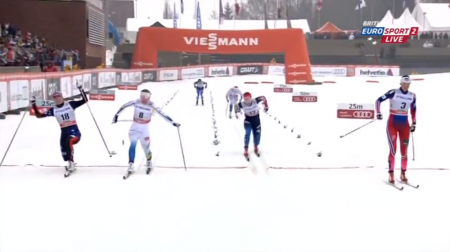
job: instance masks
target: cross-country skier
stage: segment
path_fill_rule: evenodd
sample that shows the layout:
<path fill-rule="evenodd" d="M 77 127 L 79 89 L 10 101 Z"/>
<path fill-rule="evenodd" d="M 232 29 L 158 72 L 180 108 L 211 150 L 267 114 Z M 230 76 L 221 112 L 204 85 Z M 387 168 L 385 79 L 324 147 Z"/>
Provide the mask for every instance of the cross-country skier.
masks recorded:
<path fill-rule="evenodd" d="M 254 100 L 249 92 L 243 94 L 244 101 L 238 103 L 239 108 L 241 108 L 245 114 L 244 125 L 245 130 L 244 149 L 244 155 L 248 161 L 249 159 L 248 147 L 250 140 L 250 134 L 253 132 L 254 151 L 257 156 L 259 156 L 259 151 L 258 146 L 260 142 L 261 134 L 261 125 L 259 113 L 259 103 L 263 102 L 264 106 L 264 111 L 267 112 L 269 108 L 267 100 L 264 96 L 256 97 Z"/>
<path fill-rule="evenodd" d="M 202 105 L 204 105 L 204 101 L 203 96 L 204 89 L 208 88 L 207 87 L 207 82 L 205 82 L 200 79 L 199 79 L 195 82 L 194 83 L 194 87 L 195 87 L 197 92 L 196 105 L 198 105 L 199 96 L 201 99 Z"/>
<path fill-rule="evenodd" d="M 82 83 L 77 83 L 77 88 L 79 89 L 82 99 L 74 101 L 65 102 L 61 92 L 57 91 L 52 94 L 52 98 L 55 103 L 54 106 L 44 113 L 40 112 L 36 105 L 36 98 L 33 96 L 31 100 L 32 108 L 37 118 L 55 117 L 61 128 L 60 145 L 62 156 L 64 161 L 69 162 L 66 168 L 68 172 L 73 172 L 76 168 L 74 162 L 74 145 L 80 141 L 81 137 L 81 133 L 77 124 L 75 110 L 84 104 L 88 101 L 85 91 L 83 90 Z"/>
<path fill-rule="evenodd" d="M 414 132 L 416 128 L 416 95 L 409 91 L 411 81 L 410 76 L 406 75 L 401 78 L 400 84 L 400 88 L 391 90 L 376 100 L 376 105 L 377 119 L 381 121 L 383 117 L 380 111 L 380 107 L 381 103 L 389 99 L 390 101 L 390 115 L 387 122 L 387 135 L 390 151 L 388 159 L 389 171 L 389 183 L 395 183 L 394 171 L 397 142 L 397 136 L 400 142 L 401 162 L 401 179 L 403 182 L 407 182 L 407 178 L 405 174 L 407 167 L 407 151 L 409 142 L 410 132 Z M 411 111 L 412 126 L 410 126 L 408 119 L 408 114 L 409 108 Z"/>
<path fill-rule="evenodd" d="M 229 116 L 230 120 L 232 117 L 232 113 L 233 107 L 234 107 L 236 119 L 238 116 L 239 108 L 237 104 L 241 102 L 243 97 L 242 93 L 239 89 L 238 86 L 235 86 L 229 90 L 226 94 L 226 98 L 229 105 Z"/>
<path fill-rule="evenodd" d="M 180 124 L 173 121 L 170 117 L 166 115 L 150 100 L 151 96 L 151 92 L 147 89 L 143 89 L 140 94 L 140 99 L 135 100 L 125 103 L 118 111 L 115 115 L 113 119 L 113 123 L 117 122 L 119 114 L 129 107 L 134 107 L 133 123 L 131 125 L 129 132 L 130 145 L 129 150 L 129 162 L 128 173 L 134 173 L 134 167 L 135 155 L 137 142 L 140 141 L 142 147 L 144 151 L 147 161 L 146 165 L 147 169 L 147 174 L 151 172 L 152 166 L 152 153 L 150 149 L 150 138 L 148 125 L 150 122 L 154 111 L 162 116 L 166 121 L 171 123 L 174 126 L 179 128 Z"/>

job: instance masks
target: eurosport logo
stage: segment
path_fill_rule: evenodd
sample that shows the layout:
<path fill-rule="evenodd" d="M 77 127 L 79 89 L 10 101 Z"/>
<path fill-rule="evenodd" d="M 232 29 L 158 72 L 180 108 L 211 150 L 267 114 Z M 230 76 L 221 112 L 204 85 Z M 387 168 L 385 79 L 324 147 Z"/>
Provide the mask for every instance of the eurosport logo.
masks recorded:
<path fill-rule="evenodd" d="M 368 111 L 356 111 L 354 112 L 353 113 L 353 117 L 356 118 L 366 119 L 373 118 L 374 114 L 372 112 Z"/>

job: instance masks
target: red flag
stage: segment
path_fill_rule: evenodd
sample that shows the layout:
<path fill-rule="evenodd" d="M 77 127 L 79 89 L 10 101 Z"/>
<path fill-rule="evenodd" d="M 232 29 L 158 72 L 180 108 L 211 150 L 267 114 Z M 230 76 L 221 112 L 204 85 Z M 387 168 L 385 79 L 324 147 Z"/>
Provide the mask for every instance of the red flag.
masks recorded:
<path fill-rule="evenodd" d="M 235 15 L 238 16 L 240 11 L 240 7 L 237 1 L 238 0 L 235 0 L 235 6 L 234 4 L 235 10 Z"/>
<path fill-rule="evenodd" d="M 323 5 L 322 0 L 318 0 L 318 2 L 316 4 L 316 8 L 319 12 L 321 10 Z"/>
<path fill-rule="evenodd" d="M 282 10 L 281 5 L 281 0 L 277 0 L 277 19 L 281 19 L 281 8 Z"/>

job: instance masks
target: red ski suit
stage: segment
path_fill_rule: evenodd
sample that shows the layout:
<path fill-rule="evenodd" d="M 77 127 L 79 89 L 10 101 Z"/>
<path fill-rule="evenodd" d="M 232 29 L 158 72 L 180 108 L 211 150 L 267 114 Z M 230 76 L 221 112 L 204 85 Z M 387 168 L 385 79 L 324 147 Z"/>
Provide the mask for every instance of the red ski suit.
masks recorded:
<path fill-rule="evenodd" d="M 408 119 L 408 111 L 411 110 L 411 119 L 414 124 L 416 121 L 416 97 L 414 93 L 407 91 L 405 91 L 400 88 L 388 91 L 387 93 L 377 99 L 376 104 L 376 112 L 380 114 L 380 106 L 383 101 L 390 99 L 390 114 L 387 123 L 387 135 L 390 152 L 388 157 L 389 171 L 392 172 L 395 167 L 395 158 L 397 146 L 397 137 L 400 141 L 401 163 L 402 172 L 407 170 L 407 152 L 410 134 L 410 125 Z"/>

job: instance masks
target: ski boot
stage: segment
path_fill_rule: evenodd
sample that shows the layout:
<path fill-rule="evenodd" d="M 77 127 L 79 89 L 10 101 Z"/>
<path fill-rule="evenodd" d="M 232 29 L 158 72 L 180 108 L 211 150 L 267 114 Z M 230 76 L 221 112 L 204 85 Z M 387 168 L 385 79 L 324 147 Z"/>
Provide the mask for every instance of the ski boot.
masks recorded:
<path fill-rule="evenodd" d="M 405 173 L 407 172 L 404 170 L 402 170 L 401 174 L 400 179 L 402 182 L 407 183 L 408 181 L 408 180 Z"/>
<path fill-rule="evenodd" d="M 389 177 L 388 182 L 392 184 L 396 183 L 395 182 L 395 180 L 394 171 L 389 171 Z"/>
<path fill-rule="evenodd" d="M 127 171 L 129 173 L 133 173 L 135 171 L 134 167 L 134 163 L 133 162 L 129 162 L 128 168 Z"/>
<path fill-rule="evenodd" d="M 244 156 L 248 162 L 249 161 L 251 160 L 249 158 L 248 147 L 244 147 Z"/>
<path fill-rule="evenodd" d="M 202 106 L 204 106 L 204 101 L 202 97 L 201 103 L 202 101 Z"/>
<path fill-rule="evenodd" d="M 68 161 L 68 165 L 65 168 L 66 171 L 64 175 L 65 178 L 69 177 L 70 175 L 76 171 L 76 166 L 74 162 L 72 161 Z"/>
<path fill-rule="evenodd" d="M 68 165 L 66 167 L 66 171 L 70 172 L 74 172 L 76 169 L 75 163 L 72 161 L 68 161 Z"/>
<path fill-rule="evenodd" d="M 232 119 L 232 112 L 229 112 L 229 119 Z"/>
<path fill-rule="evenodd" d="M 198 98 L 196 101 L 196 106 L 198 106 Z"/>
<path fill-rule="evenodd" d="M 259 158 L 260 154 L 258 146 L 254 146 L 254 151 L 257 157 L 258 156 Z"/>
<path fill-rule="evenodd" d="M 236 120 L 237 119 L 239 119 L 239 117 L 238 113 L 235 113 Z"/>
<path fill-rule="evenodd" d="M 153 167 L 152 163 L 151 159 L 152 161 L 152 154 L 150 151 L 149 154 L 147 156 L 146 169 L 147 167 L 146 172 L 147 176 L 152 171 Z"/>

